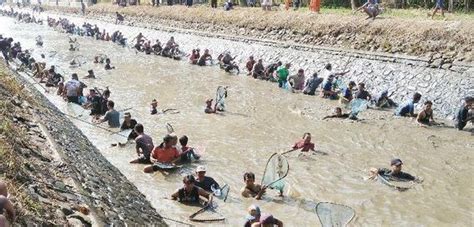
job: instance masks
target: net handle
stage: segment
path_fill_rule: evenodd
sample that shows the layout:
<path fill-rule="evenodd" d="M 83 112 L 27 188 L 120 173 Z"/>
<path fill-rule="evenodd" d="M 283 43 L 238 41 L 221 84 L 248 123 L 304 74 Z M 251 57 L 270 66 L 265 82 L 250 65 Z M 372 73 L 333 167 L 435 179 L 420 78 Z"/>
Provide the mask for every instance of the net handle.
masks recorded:
<path fill-rule="evenodd" d="M 198 214 L 202 213 L 207 210 L 207 209 L 211 207 L 211 204 L 209 203 L 202 208 L 197 211 L 189 216 L 189 220 L 195 222 L 218 222 L 225 221 L 225 219 L 224 217 L 220 218 L 210 219 L 197 219 L 195 218 Z"/>
<path fill-rule="evenodd" d="M 169 134 L 176 132 L 174 130 L 174 129 L 170 123 L 166 123 L 166 127 Z"/>

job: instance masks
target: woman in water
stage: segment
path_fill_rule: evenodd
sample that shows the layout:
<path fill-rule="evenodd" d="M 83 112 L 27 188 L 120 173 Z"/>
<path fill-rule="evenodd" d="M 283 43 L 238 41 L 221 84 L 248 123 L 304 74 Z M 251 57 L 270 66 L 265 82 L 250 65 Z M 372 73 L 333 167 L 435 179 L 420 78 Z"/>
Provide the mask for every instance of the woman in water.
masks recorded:
<path fill-rule="evenodd" d="M 425 125 L 429 126 L 435 123 L 434 120 L 433 116 L 432 103 L 431 101 L 426 101 L 424 104 L 423 110 L 417 115 L 417 121 L 421 126 L 425 126 Z"/>

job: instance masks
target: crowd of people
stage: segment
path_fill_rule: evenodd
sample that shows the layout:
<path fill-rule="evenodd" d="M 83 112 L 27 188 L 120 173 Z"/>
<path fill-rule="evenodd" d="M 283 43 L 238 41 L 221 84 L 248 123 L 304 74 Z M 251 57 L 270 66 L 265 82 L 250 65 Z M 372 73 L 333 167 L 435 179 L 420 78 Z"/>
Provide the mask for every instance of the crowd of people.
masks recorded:
<path fill-rule="evenodd" d="M 103 90 L 96 88 L 90 89 L 86 96 L 83 92 L 87 85 L 79 79 L 79 75 L 73 73 L 70 80 L 66 81 L 53 64 L 47 70 L 44 54 L 38 59 L 34 59 L 28 50 L 22 50 L 20 42 L 14 43 L 13 38 L 0 36 L 0 49 L 7 63 L 11 61 L 20 61 L 20 68 L 30 72 L 33 77 L 48 87 L 57 87 L 57 93 L 66 101 L 89 109 L 94 123 L 99 124 L 107 122 L 109 127 L 124 130 L 132 130 L 126 139 L 134 142 L 137 155 L 130 163 L 145 164 L 144 173 L 150 173 L 165 169 L 169 166 L 176 166 L 183 163 L 187 163 L 202 158 L 195 149 L 188 145 L 188 137 L 184 135 L 179 138 L 173 131 L 165 135 L 159 145 L 155 146 L 152 138 L 146 134 L 144 125 L 132 118 L 130 113 L 125 113 L 123 122 L 120 122 L 120 111 L 115 110 L 115 103 L 110 99 L 111 93 L 107 87 Z M 418 123 L 425 126 L 435 124 L 431 101 L 426 100 L 420 113 L 415 113 L 415 104 L 419 103 L 422 97 L 421 93 L 416 93 L 402 104 L 398 104 L 391 100 L 387 90 L 377 95 L 370 94 L 364 83 L 351 81 L 344 85 L 342 77 L 346 77 L 350 70 L 335 71 L 329 63 L 324 66 L 321 73 L 313 73 L 307 80 L 304 69 L 298 69 L 295 75 L 290 75 L 291 63 L 274 62 L 264 66 L 263 58 L 256 60 L 251 55 L 245 65 L 248 76 L 255 79 L 271 81 L 277 83 L 280 88 L 293 92 L 313 96 L 319 94 L 321 98 L 339 100 L 342 106 L 353 104 L 355 100 L 361 100 L 378 108 L 396 108 L 395 115 L 399 116 L 416 118 Z M 172 194 L 170 198 L 185 202 L 200 202 L 202 197 L 211 203 L 215 192 L 220 186 L 213 178 L 206 176 L 206 169 L 203 165 L 196 168 L 196 175 L 186 175 L 183 180 L 183 187 Z M 64 18 L 57 20 L 49 17 L 47 21 L 49 26 L 72 34 L 91 37 L 98 40 L 111 41 L 126 46 L 126 39 L 120 31 L 116 31 L 110 36 L 105 29 L 101 31 L 97 26 L 85 23 L 80 27 Z M 158 40 L 153 46 L 140 32 L 132 41 L 136 40 L 134 48 L 138 51 L 148 54 L 152 53 L 174 57 L 176 52 L 181 54 L 172 36 L 163 48 Z M 246 172 L 243 177 L 242 197 L 261 199 L 269 185 L 260 185 L 255 183 L 255 174 L 251 172 Z M 258 207 L 252 206 L 249 210 L 249 218 L 246 226 L 274 225 L 283 226 L 282 222 L 270 215 L 261 215 Z M 465 97 L 463 105 L 457 113 L 455 127 L 461 131 L 473 118 L 470 112 L 473 108 L 474 97 Z M 234 56 L 229 51 L 221 54 L 216 58 L 221 69 L 229 73 L 239 73 L 240 70 Z M 371 169 L 371 174 L 387 174 L 411 180 L 416 178 L 401 171 L 402 160 L 394 158 L 391 162 L 392 169 Z M 214 65 L 214 60 L 207 48 L 201 56 L 199 49 L 193 49 L 188 62 L 199 66 Z M 315 151 L 315 145 L 311 141 L 311 133 L 305 133 L 302 139 L 295 143 L 291 151 L 298 150 L 305 152 Z M 28 14 L 18 13 L 12 11 L 0 12 L 2 14 L 12 16 L 24 22 L 33 23 L 39 23 L 36 20 L 24 18 L 34 18 Z M 357 112 L 343 113 L 342 108 L 337 107 L 334 114 L 322 118 L 345 118 L 356 119 Z M 108 57 L 103 55 L 99 55 L 94 58 L 94 63 L 106 63 L 104 69 L 109 70 L 114 69 Z M 207 99 L 204 113 L 214 113 L 226 110 L 216 106 L 212 107 L 212 99 Z M 152 101 L 150 114 L 158 114 L 156 99 Z M 94 72 L 90 70 L 84 78 L 90 79 L 95 78 Z M 70 39 L 73 49 L 77 51 L 75 44 L 78 40 Z M 0 194 L 0 208 L 9 209 L 2 202 Z"/>

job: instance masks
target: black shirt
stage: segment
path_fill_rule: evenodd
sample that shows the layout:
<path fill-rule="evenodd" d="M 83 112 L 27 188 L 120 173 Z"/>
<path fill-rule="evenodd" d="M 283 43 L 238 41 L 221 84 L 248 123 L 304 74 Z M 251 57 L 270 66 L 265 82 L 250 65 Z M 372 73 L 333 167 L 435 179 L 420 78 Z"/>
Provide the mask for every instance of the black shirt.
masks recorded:
<path fill-rule="evenodd" d="M 184 188 L 179 189 L 178 192 L 178 201 L 186 203 L 199 203 L 199 188 L 195 186 L 194 186 L 189 194 Z"/>
<path fill-rule="evenodd" d="M 392 171 L 386 168 L 382 168 L 378 170 L 378 174 L 392 177 L 397 178 L 404 180 L 409 180 L 411 181 L 416 179 L 415 177 L 409 174 L 404 172 L 400 172 L 396 174 L 393 174 Z"/>
<path fill-rule="evenodd" d="M 371 97 L 369 93 L 365 90 L 361 91 L 359 91 L 355 94 L 354 98 L 362 99 L 366 100 Z"/>
<path fill-rule="evenodd" d="M 91 99 L 92 108 L 91 111 L 91 115 L 100 115 L 102 114 L 101 97 L 97 96 L 92 96 Z"/>
<path fill-rule="evenodd" d="M 122 130 L 132 129 L 132 131 L 137 124 L 137 121 L 135 119 L 131 119 L 129 124 L 127 124 L 126 125 L 125 120 L 122 124 L 120 128 Z M 129 134 L 128 138 L 129 140 L 133 140 L 138 136 L 135 131 L 133 131 Z"/>
<path fill-rule="evenodd" d="M 212 187 L 214 184 L 214 188 L 220 188 L 219 184 L 212 178 L 207 176 L 205 176 L 203 180 L 204 181 L 198 181 L 198 179 L 196 179 L 195 185 L 205 190 L 205 191 L 212 192 Z"/>
<path fill-rule="evenodd" d="M 469 109 L 467 107 L 463 106 L 459 109 L 459 110 L 456 116 L 456 122 L 460 122 L 458 123 L 465 122 L 467 120 L 468 116 Z"/>

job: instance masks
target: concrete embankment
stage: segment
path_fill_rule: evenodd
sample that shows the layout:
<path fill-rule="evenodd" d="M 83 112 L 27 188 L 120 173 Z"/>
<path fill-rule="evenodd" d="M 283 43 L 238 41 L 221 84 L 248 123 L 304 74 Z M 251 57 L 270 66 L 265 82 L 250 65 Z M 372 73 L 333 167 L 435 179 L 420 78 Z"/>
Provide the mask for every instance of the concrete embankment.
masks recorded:
<path fill-rule="evenodd" d="M 442 21 L 426 18 L 426 14 L 407 16 L 403 17 L 383 14 L 376 21 L 367 21 L 363 13 L 354 15 L 349 13 L 333 13 L 325 11 L 321 14 L 298 11 L 280 11 L 264 12 L 258 8 L 237 8 L 231 11 L 214 10 L 204 6 L 197 6 L 189 8 L 184 6 L 162 7 L 139 6 L 127 7 L 120 7 L 108 4 L 98 4 L 87 8 L 85 17 L 109 17 L 115 20 L 115 11 L 125 15 L 125 23 L 131 25 L 153 27 L 157 25 L 185 29 L 204 31 L 214 34 L 224 34 L 230 36 L 241 36 L 261 40 L 280 41 L 297 45 L 323 46 L 381 53 L 400 54 L 415 56 L 425 59 L 434 67 L 443 66 L 447 68 L 453 63 L 472 63 L 474 59 L 474 52 L 472 48 L 474 43 L 473 36 L 474 26 L 470 15 L 460 16 L 448 15 L 446 20 Z M 81 14 L 80 9 L 74 8 L 57 7 L 51 6 L 46 9 L 64 13 Z"/>
<path fill-rule="evenodd" d="M 375 53 L 340 49 L 317 46 L 312 46 L 244 37 L 211 33 L 212 29 L 194 30 L 186 30 L 174 27 L 166 27 L 154 21 L 152 17 L 129 16 L 126 21 L 134 27 L 124 26 L 107 26 L 107 32 L 111 33 L 118 28 L 131 39 L 140 31 L 144 33 L 149 40 L 160 39 L 163 44 L 171 35 L 180 44 L 180 48 L 186 52 L 198 47 L 202 49 L 210 48 L 214 56 L 226 50 L 237 56 L 237 60 L 243 69 L 248 56 L 253 55 L 256 59 L 262 58 L 265 65 L 278 61 L 289 62 L 293 65 L 291 71 L 295 72 L 299 68 L 304 69 L 307 77 L 314 72 L 320 72 L 327 63 L 331 63 L 336 71 L 350 70 L 349 74 L 341 79 L 346 83 L 350 80 L 358 82 L 365 82 L 369 90 L 374 96 L 384 90 L 389 90 L 394 100 L 399 103 L 403 102 L 415 92 L 420 92 L 423 96 L 423 100 L 433 100 L 436 115 L 445 118 L 452 118 L 462 99 L 468 95 L 474 95 L 474 68 L 470 63 L 436 64 L 431 60 L 413 56 Z M 86 18 L 80 18 L 61 7 L 65 12 L 60 16 L 67 16 L 78 21 L 86 20 L 93 24 L 98 22 L 107 24 L 114 23 L 115 19 L 109 14 L 98 11 L 91 11 Z M 443 62 L 441 54 L 435 58 Z"/>
<path fill-rule="evenodd" d="M 2 101 L 0 106 L 2 123 L 1 134 L 2 146 L 0 170 L 3 174 L 3 180 L 7 182 L 18 217 L 14 224 L 28 225 L 32 224 L 45 225 L 64 225 L 68 224 L 73 226 L 136 225 L 151 225 L 162 226 L 166 225 L 161 217 L 134 185 L 129 182 L 114 166 L 110 164 L 72 122 L 67 118 L 39 92 L 20 75 L 9 69 L 2 62 L 0 66 L 1 74 L 0 94 Z"/>

